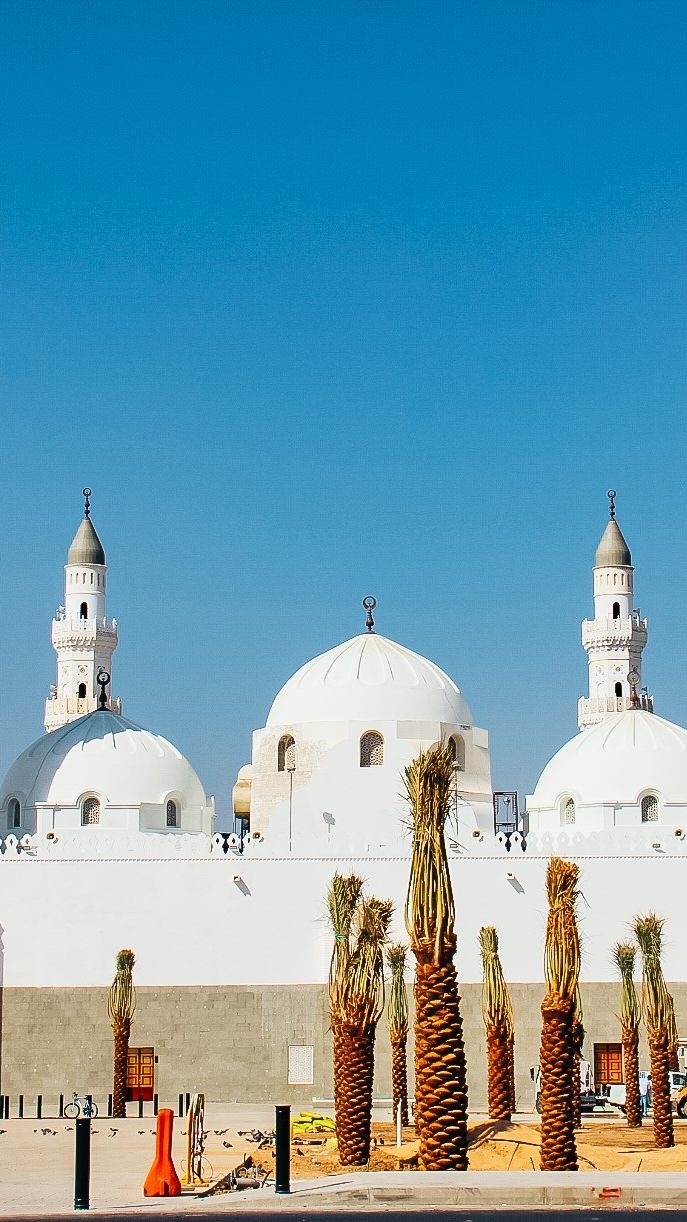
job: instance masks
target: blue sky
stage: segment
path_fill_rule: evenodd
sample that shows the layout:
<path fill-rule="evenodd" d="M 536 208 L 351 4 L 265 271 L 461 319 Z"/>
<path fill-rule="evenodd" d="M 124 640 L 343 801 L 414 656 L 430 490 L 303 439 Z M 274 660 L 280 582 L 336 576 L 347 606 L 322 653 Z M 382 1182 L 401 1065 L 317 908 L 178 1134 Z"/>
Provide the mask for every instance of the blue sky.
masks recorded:
<path fill-rule="evenodd" d="M 663 716 L 687 723 L 684 512 L 687 163 L 685 159 L 687 16 L 679 3 L 409 3 L 405 2 L 124 4 L 6 2 L 0 60 L 2 522 L 0 767 L 41 732 L 42 703 L 55 672 L 48 623 L 62 596 L 62 563 L 81 512 L 81 487 L 94 487 L 93 516 L 111 562 L 110 610 L 121 622 L 114 685 L 132 719 L 166 734 L 189 756 L 225 812 L 233 779 L 278 688 L 302 662 L 362 628 L 361 596 L 378 596 L 378 629 L 437 661 L 456 678 L 491 737 L 495 785 L 529 792 L 548 757 L 576 729 L 576 702 L 587 682 L 578 622 L 591 612 L 591 559 L 606 518 L 606 488 L 618 488 L 618 516 L 637 563 L 637 600 L 651 622 L 644 677 Z"/>

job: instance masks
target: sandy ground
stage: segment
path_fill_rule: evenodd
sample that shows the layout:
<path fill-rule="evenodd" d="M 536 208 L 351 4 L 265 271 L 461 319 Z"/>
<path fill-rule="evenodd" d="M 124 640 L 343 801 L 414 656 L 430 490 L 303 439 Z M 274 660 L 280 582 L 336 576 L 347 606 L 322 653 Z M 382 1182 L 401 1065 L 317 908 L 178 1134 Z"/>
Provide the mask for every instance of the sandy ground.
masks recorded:
<path fill-rule="evenodd" d="M 651 1122 L 637 1130 L 629 1130 L 621 1119 L 603 1122 L 596 1119 L 585 1122 L 577 1137 L 579 1170 L 615 1170 L 648 1172 L 687 1171 L 687 1123 L 678 1120 L 675 1125 L 675 1147 L 667 1151 L 654 1148 Z M 477 1120 L 470 1123 L 469 1167 L 475 1171 L 531 1171 L 539 1169 L 540 1130 L 536 1124 L 506 1124 L 485 1120 Z M 395 1130 L 391 1124 L 377 1123 L 373 1125 L 373 1145 L 369 1171 L 385 1171 L 415 1168 L 418 1144 L 412 1127 L 403 1130 L 403 1146 L 397 1149 Z M 292 1178 L 300 1178 L 336 1174 L 345 1169 L 339 1161 L 335 1139 L 329 1138 L 325 1145 L 293 1144 L 292 1149 Z M 254 1148 L 254 1160 L 271 1172 L 273 1168 L 273 1156 L 271 1150 Z"/>

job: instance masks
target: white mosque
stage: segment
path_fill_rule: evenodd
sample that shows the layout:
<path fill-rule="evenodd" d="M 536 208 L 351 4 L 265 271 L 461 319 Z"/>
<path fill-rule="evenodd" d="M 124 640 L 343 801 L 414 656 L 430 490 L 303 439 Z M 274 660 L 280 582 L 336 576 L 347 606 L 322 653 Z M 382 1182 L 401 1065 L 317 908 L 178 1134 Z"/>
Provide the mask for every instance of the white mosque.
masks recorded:
<path fill-rule="evenodd" d="M 462 691 L 439 666 L 375 632 L 375 599 L 366 597 L 364 632 L 303 665 L 277 694 L 233 790 L 237 832 L 229 836 L 214 831 L 214 804 L 191 765 L 172 743 L 122 717 L 121 702 L 109 694 L 118 622 L 107 617 L 107 565 L 86 492 L 85 513 L 66 556 L 64 601 L 51 625 L 58 671 L 45 708 L 45 734 L 18 756 L 0 786 L 0 981 L 0 1095 L 50 1096 L 86 1088 L 104 1097 L 109 1089 L 110 1035 L 105 999 L 117 949 L 135 949 L 138 1005 L 132 1036 L 131 1094 L 173 1100 L 180 1091 L 199 1090 L 216 1100 L 328 1100 L 332 1090 L 325 986 L 330 946 L 323 900 L 334 870 L 361 872 L 373 893 L 394 898 L 400 937 L 410 851 L 401 793 L 401 771 L 419 751 L 442 739 L 450 743 L 455 762 L 455 802 L 446 835 L 458 912 L 458 968 L 463 996 L 472 1106 L 483 1106 L 486 1094 L 477 934 L 482 924 L 496 924 L 516 1009 L 518 1089 L 523 1107 L 531 1106 L 529 1068 L 537 1061 L 538 1007 L 543 991 L 544 873 L 553 851 L 580 862 L 583 896 L 585 1051 L 601 1080 L 617 1079 L 619 1036 L 610 949 L 638 910 L 654 907 L 667 917 L 666 973 L 687 1035 L 687 958 L 681 935 L 681 895 L 687 860 L 687 731 L 657 716 L 640 677 L 648 624 L 634 604 L 632 559 L 615 517 L 615 497 L 594 561 L 594 619 L 582 622 L 582 643 L 589 661 L 589 694 L 578 702 L 580 732 L 547 763 L 521 815 L 516 795 L 492 792 L 488 732 L 476 725 Z M 388 1051 L 380 1037 L 376 1095 L 389 1095 Z M 156 1073 L 137 1079 L 136 1055 Z"/>

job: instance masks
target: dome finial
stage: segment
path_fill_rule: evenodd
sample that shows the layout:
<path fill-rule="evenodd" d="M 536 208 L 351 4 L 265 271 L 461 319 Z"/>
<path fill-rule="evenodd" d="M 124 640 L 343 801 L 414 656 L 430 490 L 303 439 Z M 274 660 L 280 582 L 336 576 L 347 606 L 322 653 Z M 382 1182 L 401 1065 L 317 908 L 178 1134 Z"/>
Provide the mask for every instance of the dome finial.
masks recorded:
<path fill-rule="evenodd" d="M 377 601 L 375 597 L 371 596 L 366 596 L 362 601 L 362 605 L 367 614 L 366 619 L 366 625 L 368 632 L 374 632 L 374 622 L 373 613 L 377 605 Z"/>
<path fill-rule="evenodd" d="M 90 517 L 90 501 L 92 494 L 92 489 L 89 487 L 84 487 L 82 491 L 85 500 L 84 513 L 84 517 L 89 520 Z"/>
<path fill-rule="evenodd" d="M 609 489 L 607 493 L 609 501 L 609 510 L 610 520 L 613 521 L 615 520 L 615 505 L 616 491 L 613 489 Z"/>
<path fill-rule="evenodd" d="M 103 668 L 100 668 L 97 674 L 96 681 L 100 687 L 100 691 L 98 699 L 98 708 L 101 710 L 106 710 L 108 701 L 106 688 L 110 682 L 111 675 Z"/>
<path fill-rule="evenodd" d="M 641 709 L 641 703 L 637 691 L 637 687 L 640 681 L 640 675 L 635 669 L 631 669 L 627 677 L 627 678 L 631 688 L 631 693 L 629 707 L 631 709 Z"/>

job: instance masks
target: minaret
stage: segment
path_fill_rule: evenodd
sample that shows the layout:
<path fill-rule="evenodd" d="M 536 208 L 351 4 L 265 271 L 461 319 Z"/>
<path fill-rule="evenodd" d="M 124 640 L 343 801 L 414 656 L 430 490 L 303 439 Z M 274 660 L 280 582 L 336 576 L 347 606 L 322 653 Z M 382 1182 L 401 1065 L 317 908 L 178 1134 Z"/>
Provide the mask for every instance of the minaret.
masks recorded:
<path fill-rule="evenodd" d="M 84 515 L 69 549 L 65 571 L 65 605 L 58 608 L 51 630 L 52 643 L 57 655 L 57 684 L 51 687 L 45 708 L 45 729 L 51 731 L 99 707 L 99 688 L 97 677 L 101 668 L 111 674 L 111 660 L 118 641 L 116 620 L 106 619 L 106 590 L 107 570 L 105 553 L 90 517 L 91 489 L 86 487 L 83 491 L 85 500 Z M 121 700 L 109 698 L 106 705 L 114 712 L 121 713 Z"/>
<path fill-rule="evenodd" d="M 610 518 L 596 552 L 593 571 L 595 619 L 582 622 L 582 644 L 589 657 L 589 696 L 578 702 L 578 722 L 580 730 L 595 724 L 608 716 L 638 706 L 653 713 L 653 699 L 640 689 L 642 652 L 647 642 L 647 619 L 640 619 L 640 610 L 633 606 L 633 569 L 630 551 L 615 518 L 615 491 L 611 489 L 608 493 L 610 505 Z"/>

